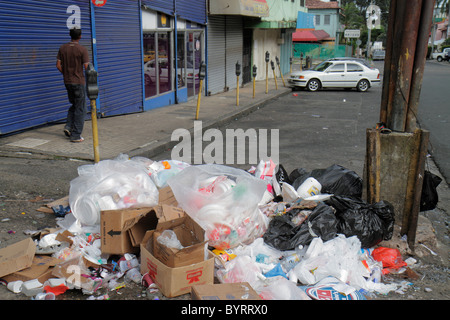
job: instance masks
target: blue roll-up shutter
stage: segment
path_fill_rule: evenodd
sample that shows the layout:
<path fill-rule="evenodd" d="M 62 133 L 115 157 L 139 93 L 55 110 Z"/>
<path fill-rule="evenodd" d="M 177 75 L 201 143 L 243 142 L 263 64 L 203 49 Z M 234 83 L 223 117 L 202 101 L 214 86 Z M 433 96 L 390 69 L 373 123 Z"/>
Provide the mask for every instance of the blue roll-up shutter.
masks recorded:
<path fill-rule="evenodd" d="M 167 14 L 172 15 L 173 15 L 174 11 L 174 4 L 173 0 L 142 0 L 142 5 L 144 5 L 153 10 L 160 11 Z"/>
<path fill-rule="evenodd" d="M 181 18 L 201 24 L 206 25 L 206 0 L 176 0 L 176 9 L 177 13 Z"/>
<path fill-rule="evenodd" d="M 100 106 L 99 110 L 103 116 L 117 115 L 142 111 L 143 107 L 142 66 L 141 43 L 140 9 L 138 1 L 122 0 L 106 1 L 104 6 L 94 8 L 94 14 L 96 37 L 97 65 Z"/>
<path fill-rule="evenodd" d="M 92 60 L 89 1 L 61 0 L 57 1 L 51 0 L 24 0 L 18 1 L 0 0 L 0 134 L 5 134 L 65 119 L 69 105 L 66 91 L 61 73 L 56 69 L 56 55 L 61 44 L 70 41 L 69 31 L 67 23 L 75 22 L 74 17 L 79 17 L 82 30 L 82 40 L 79 42 L 87 48 Z"/>

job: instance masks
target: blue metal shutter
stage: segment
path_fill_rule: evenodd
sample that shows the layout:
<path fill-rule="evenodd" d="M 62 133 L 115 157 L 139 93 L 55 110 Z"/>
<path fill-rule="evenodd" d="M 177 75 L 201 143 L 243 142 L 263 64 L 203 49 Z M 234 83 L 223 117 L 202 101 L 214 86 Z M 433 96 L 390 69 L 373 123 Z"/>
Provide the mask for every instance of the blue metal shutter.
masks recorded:
<path fill-rule="evenodd" d="M 89 1 L 43 0 L 38 1 L 28 0 L 15 1 L 5 0 L 0 0 L 0 134 L 5 134 L 64 119 L 66 118 L 69 104 L 62 76 L 56 68 L 56 56 L 60 45 L 70 41 L 69 31 L 66 23 L 72 12 L 67 13 L 68 7 L 75 4 L 80 10 L 81 26 L 83 34 L 80 43 L 85 46 L 91 54 L 91 37 Z"/>
<path fill-rule="evenodd" d="M 97 63 L 100 107 L 100 111 L 103 116 L 117 115 L 142 111 L 143 105 L 142 68 L 141 43 L 140 9 L 138 1 L 122 0 L 106 1 L 104 6 L 94 8 L 96 39 Z"/>
<path fill-rule="evenodd" d="M 181 18 L 201 24 L 206 24 L 206 0 L 176 0 L 176 9 L 177 13 Z"/>
<path fill-rule="evenodd" d="M 174 4 L 173 0 L 142 0 L 142 5 L 144 5 L 151 9 L 165 13 L 173 16 L 174 10 Z"/>

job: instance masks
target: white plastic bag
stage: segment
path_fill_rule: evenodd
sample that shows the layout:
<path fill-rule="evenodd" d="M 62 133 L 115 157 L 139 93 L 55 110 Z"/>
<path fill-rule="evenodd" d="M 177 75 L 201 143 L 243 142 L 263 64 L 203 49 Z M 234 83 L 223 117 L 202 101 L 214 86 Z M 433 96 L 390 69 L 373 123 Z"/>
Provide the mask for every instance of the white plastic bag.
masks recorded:
<path fill-rule="evenodd" d="M 233 283 L 248 282 L 254 288 L 259 280 L 263 277 L 259 269 L 249 256 L 243 255 L 244 256 L 239 256 L 230 261 L 226 263 L 225 268 L 218 269 L 216 273 L 217 277 L 221 283 Z"/>
<path fill-rule="evenodd" d="M 243 170 L 221 165 L 207 164 L 205 165 L 191 166 L 186 168 L 176 175 L 168 180 L 168 184 L 171 188 L 179 205 L 183 209 L 205 229 L 209 241 L 209 245 L 222 250 L 236 247 L 241 244 L 246 244 L 263 235 L 267 228 L 268 223 L 267 218 L 259 209 L 258 204 L 262 198 L 266 189 L 266 183 Z"/>
<path fill-rule="evenodd" d="M 178 240 L 177 236 L 173 230 L 167 229 L 162 232 L 161 235 L 158 236 L 157 240 L 160 244 L 164 245 L 169 248 L 172 248 L 180 250 L 184 248 L 180 241 Z"/>
<path fill-rule="evenodd" d="M 260 282 L 254 289 L 262 299 L 267 300 L 311 300 L 311 298 L 300 288 L 294 283 L 281 276 L 276 276 L 278 277 L 268 278 L 264 283 Z"/>
<path fill-rule="evenodd" d="M 370 273 L 364 266 L 361 259 L 361 249 L 359 239 L 355 236 L 347 238 L 340 234 L 337 237 L 324 243 L 321 238 L 314 238 L 309 246 L 304 258 L 294 267 L 293 272 L 300 282 L 304 284 L 314 284 L 329 276 L 335 277 L 343 282 L 355 287 L 358 289 L 365 287 L 365 276 L 369 277 Z"/>
<path fill-rule="evenodd" d="M 104 160 L 92 165 L 85 165 L 78 168 L 79 176 L 71 181 L 69 195 L 69 203 L 73 214 L 81 225 L 92 226 L 100 223 L 100 210 L 114 210 L 132 207 L 145 206 L 155 206 L 158 202 L 159 196 L 159 192 L 149 176 L 143 164 L 139 161 L 129 160 L 126 155 L 121 155 L 113 160 Z"/>

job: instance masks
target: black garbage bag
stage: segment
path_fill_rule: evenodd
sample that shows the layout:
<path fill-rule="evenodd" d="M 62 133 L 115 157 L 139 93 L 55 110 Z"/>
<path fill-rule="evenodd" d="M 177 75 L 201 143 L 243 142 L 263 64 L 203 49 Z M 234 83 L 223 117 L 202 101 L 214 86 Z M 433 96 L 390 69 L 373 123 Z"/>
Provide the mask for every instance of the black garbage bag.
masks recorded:
<path fill-rule="evenodd" d="M 390 240 L 393 234 L 395 218 L 393 205 L 386 201 L 381 201 L 373 204 L 369 204 L 357 198 L 338 196 L 333 196 L 324 202 L 336 209 L 336 216 L 339 221 L 337 227 L 338 233 L 343 234 L 347 237 L 353 236 L 357 236 L 361 243 L 361 248 L 370 248 L 385 240 Z"/>
<path fill-rule="evenodd" d="M 420 206 L 420 211 L 434 210 L 437 204 L 439 199 L 437 191 L 437 186 L 441 183 L 442 179 L 438 176 L 434 174 L 427 170 L 425 170 L 424 174 Z"/>
<path fill-rule="evenodd" d="M 327 168 L 323 169 L 315 169 L 309 172 L 302 168 L 294 170 L 288 177 L 293 181 L 292 186 L 297 190 L 300 185 L 309 177 L 315 178 L 322 186 L 321 193 L 333 194 L 336 195 L 356 197 L 361 198 L 363 182 L 357 173 L 342 166 L 334 164 Z"/>
<path fill-rule="evenodd" d="M 265 243 L 281 251 L 293 250 L 300 245 L 309 245 L 314 237 L 320 237 L 324 242 L 333 239 L 337 234 L 337 227 L 338 221 L 332 208 L 321 201 L 314 209 L 305 221 L 299 225 L 295 225 L 292 221 L 292 219 L 297 213 L 294 209 L 281 216 L 274 217 L 270 222 L 268 228 L 263 237 Z"/>

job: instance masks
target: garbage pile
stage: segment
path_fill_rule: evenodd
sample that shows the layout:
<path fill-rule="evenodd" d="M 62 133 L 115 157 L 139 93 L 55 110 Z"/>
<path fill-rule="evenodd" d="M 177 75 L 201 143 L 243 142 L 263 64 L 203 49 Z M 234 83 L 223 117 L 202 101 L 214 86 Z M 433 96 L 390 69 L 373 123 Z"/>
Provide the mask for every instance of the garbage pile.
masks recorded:
<path fill-rule="evenodd" d="M 128 282 L 134 282 L 150 293 L 160 292 L 170 298 L 189 293 L 193 299 L 233 297 L 239 299 L 294 300 L 326 299 L 339 300 L 367 299 L 377 294 L 386 294 L 392 291 L 402 293 L 406 283 L 385 283 L 385 275 L 391 272 L 402 272 L 415 262 L 411 257 L 404 262 L 399 250 L 379 246 L 382 241 L 392 239 L 394 227 L 394 208 L 386 201 L 369 204 L 362 200 L 362 180 L 355 172 L 338 165 L 308 171 L 300 167 L 288 174 L 282 165 L 266 160 L 247 170 L 214 164 L 194 165 L 172 160 L 155 161 L 142 157 L 129 158 L 126 154 L 116 158 L 78 167 L 78 177 L 71 181 L 67 210 L 58 209 L 58 228 L 43 230 L 34 236 L 1 250 L 0 278 L 10 291 L 39 300 L 51 300 L 69 290 L 80 290 L 90 300 L 110 299 L 107 292 L 120 290 Z"/>

